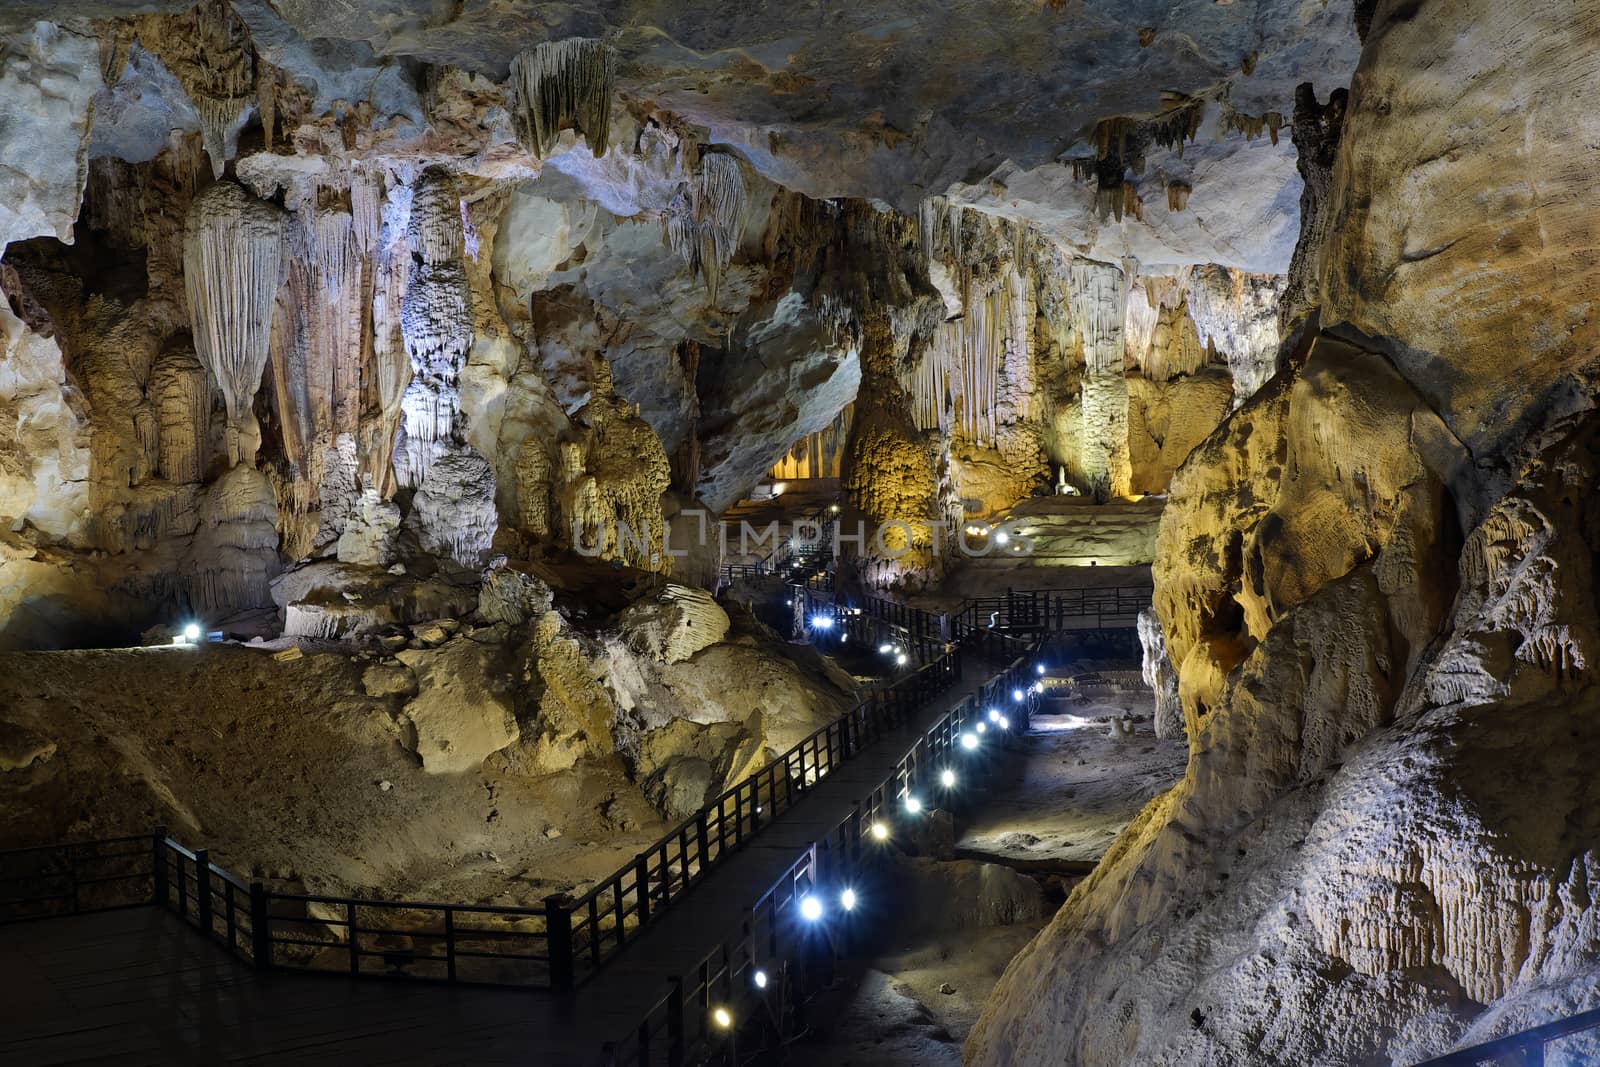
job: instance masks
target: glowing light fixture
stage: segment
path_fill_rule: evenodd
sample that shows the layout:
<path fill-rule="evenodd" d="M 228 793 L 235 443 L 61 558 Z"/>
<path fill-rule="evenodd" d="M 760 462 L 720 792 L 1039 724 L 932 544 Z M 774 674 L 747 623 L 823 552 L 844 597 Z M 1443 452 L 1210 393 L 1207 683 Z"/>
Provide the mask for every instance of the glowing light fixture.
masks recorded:
<path fill-rule="evenodd" d="M 896 656 L 896 664 L 903 666 L 908 663 L 908 655 L 902 652 Z"/>
<path fill-rule="evenodd" d="M 998 722 L 1000 715 L 999 709 L 991 708 L 987 712 L 987 717 L 990 722 Z"/>
<path fill-rule="evenodd" d="M 823 914 L 823 907 L 821 901 L 816 897 L 809 894 L 801 898 L 800 905 L 801 916 L 808 921 L 814 922 L 820 920 Z"/>
<path fill-rule="evenodd" d="M 846 888 L 842 893 L 840 899 L 841 907 L 848 912 L 853 910 L 857 902 L 857 897 L 855 891 L 851 888 Z"/>
<path fill-rule="evenodd" d="M 1044 675 L 1046 669 L 1044 664 L 1036 664 L 1036 673 L 1041 676 Z"/>
<path fill-rule="evenodd" d="M 1002 715 L 998 725 L 1003 730 L 1009 730 L 1010 724 L 1009 719 L 1003 716 Z"/>
<path fill-rule="evenodd" d="M 753 973 L 752 978 L 753 982 L 758 989 L 763 989 L 767 988 L 769 979 L 765 971 L 757 968 Z"/>
<path fill-rule="evenodd" d="M 878 645 L 878 652 L 881 654 L 890 654 L 893 650 L 893 646 L 887 643 Z"/>
<path fill-rule="evenodd" d="M 838 514 L 841 510 L 839 504 L 832 504 L 829 508 L 830 514 Z"/>
<path fill-rule="evenodd" d="M 995 536 L 996 541 L 1001 545 L 1005 545 L 1009 543 L 1010 539 L 1009 534 L 1003 530 L 998 532 Z"/>
<path fill-rule="evenodd" d="M 913 795 L 908 795 L 905 800 L 904 805 L 906 810 L 912 814 L 918 814 L 922 809 L 922 805 L 920 800 Z"/>
<path fill-rule="evenodd" d="M 198 641 L 201 636 L 201 629 L 197 623 L 189 623 L 184 627 L 183 636 L 187 641 Z"/>
<path fill-rule="evenodd" d="M 872 838 L 877 841 L 881 842 L 887 840 L 889 836 L 889 830 L 886 824 L 879 822 L 874 822 L 870 827 L 869 831 Z"/>
<path fill-rule="evenodd" d="M 946 788 L 953 788 L 956 784 L 956 776 L 953 770 L 946 769 L 941 772 L 940 779 L 942 785 Z"/>
<path fill-rule="evenodd" d="M 713 1012 L 713 1019 L 717 1026 L 725 1030 L 731 1028 L 733 1021 L 733 1017 L 727 1008 L 723 1007 L 717 1007 Z"/>
<path fill-rule="evenodd" d="M 987 728 L 987 724 L 981 722 L 976 725 L 975 730 L 979 735 L 986 733 Z"/>
<path fill-rule="evenodd" d="M 972 733 L 963 733 L 960 738 L 960 742 L 962 747 L 967 750 L 975 750 L 979 744 L 979 740 L 976 734 Z"/>
<path fill-rule="evenodd" d="M 811 618 L 812 626 L 819 629 L 829 629 L 834 625 L 834 621 L 832 617 L 824 615 L 818 615 Z"/>
<path fill-rule="evenodd" d="M 1013 700 L 1016 702 L 1021 702 L 1024 698 L 1024 692 L 1020 689 L 1013 689 Z"/>
<path fill-rule="evenodd" d="M 1043 694 L 1043 687 L 1042 683 L 1036 682 L 1032 687 L 1033 694 Z"/>

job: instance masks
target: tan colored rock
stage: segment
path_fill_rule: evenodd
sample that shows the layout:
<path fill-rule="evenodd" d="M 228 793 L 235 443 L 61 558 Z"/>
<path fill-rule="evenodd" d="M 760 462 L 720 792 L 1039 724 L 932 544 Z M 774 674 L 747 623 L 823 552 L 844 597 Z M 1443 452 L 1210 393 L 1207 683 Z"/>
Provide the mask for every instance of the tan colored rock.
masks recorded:
<path fill-rule="evenodd" d="M 508 679 L 498 672 L 494 651 L 462 637 L 432 650 L 403 650 L 396 656 L 416 677 L 417 694 L 403 709 L 415 730 L 415 751 L 422 761 L 423 769 L 432 774 L 460 773 L 476 769 L 487 756 L 518 741 L 519 729 L 506 688 Z"/>
<path fill-rule="evenodd" d="M 417 679 L 411 670 L 402 664 L 376 663 L 363 670 L 362 679 L 363 687 L 368 696 L 381 699 L 392 696 L 408 697 L 417 692 L 418 686 Z"/>
<path fill-rule="evenodd" d="M 724 638 L 730 626 L 728 615 L 708 591 L 668 583 L 660 593 L 640 600 L 629 606 L 618 619 L 624 634 L 632 645 L 663 663 L 671 664 L 683 661 Z"/>

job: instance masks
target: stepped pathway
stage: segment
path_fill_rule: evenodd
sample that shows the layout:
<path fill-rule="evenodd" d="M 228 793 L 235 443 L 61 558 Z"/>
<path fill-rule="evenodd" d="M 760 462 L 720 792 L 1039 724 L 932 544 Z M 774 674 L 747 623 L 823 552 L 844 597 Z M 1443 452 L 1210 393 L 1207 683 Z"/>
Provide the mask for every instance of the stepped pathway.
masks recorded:
<path fill-rule="evenodd" d="M 200 937 L 163 909 L 143 908 L 0 927 L 0 1063 L 11 1065 L 63 1063 L 112 1058 L 119 1063 L 253 1062 L 340 1063 L 540 1062 L 577 1065 L 602 1062 L 601 1045 L 628 1034 L 662 997 L 672 976 L 682 975 L 819 840 L 848 818 L 861 800 L 893 774 L 906 749 L 1003 666 L 970 656 L 962 679 L 880 740 L 809 788 L 804 797 L 711 873 L 620 956 L 574 994 L 489 990 L 256 971 Z"/>

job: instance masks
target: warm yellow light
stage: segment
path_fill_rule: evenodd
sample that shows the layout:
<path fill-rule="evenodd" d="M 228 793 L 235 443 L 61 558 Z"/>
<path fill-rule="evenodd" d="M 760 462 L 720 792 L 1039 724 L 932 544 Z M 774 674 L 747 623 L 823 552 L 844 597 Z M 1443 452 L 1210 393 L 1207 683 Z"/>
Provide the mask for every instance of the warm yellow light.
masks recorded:
<path fill-rule="evenodd" d="M 725 1007 L 717 1007 L 713 1013 L 713 1020 L 720 1028 L 727 1029 L 731 1027 L 733 1020 L 731 1013 Z"/>
<path fill-rule="evenodd" d="M 876 840 L 881 842 L 887 840 L 889 836 L 889 831 L 887 826 L 881 822 L 874 822 L 870 828 L 870 834 Z"/>

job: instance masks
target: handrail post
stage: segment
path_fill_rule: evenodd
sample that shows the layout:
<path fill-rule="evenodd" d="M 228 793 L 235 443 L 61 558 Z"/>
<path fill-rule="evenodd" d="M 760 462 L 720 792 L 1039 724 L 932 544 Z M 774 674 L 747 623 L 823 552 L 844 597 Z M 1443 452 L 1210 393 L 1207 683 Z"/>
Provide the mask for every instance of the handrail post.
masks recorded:
<path fill-rule="evenodd" d="M 210 874 L 209 851 L 203 848 L 195 850 L 195 875 L 197 903 L 196 921 L 200 929 L 209 937 L 212 933 L 212 905 L 210 887 Z"/>
<path fill-rule="evenodd" d="M 571 991 L 574 987 L 574 960 L 571 912 L 563 894 L 555 894 L 544 898 L 548 952 L 550 960 L 551 989 L 561 992 Z"/>
<path fill-rule="evenodd" d="M 638 853 L 635 858 L 635 871 L 636 889 L 638 896 L 638 910 L 639 922 L 641 929 L 649 922 L 650 912 L 648 876 L 649 863 L 645 853 Z"/>
<path fill-rule="evenodd" d="M 272 943 L 270 933 L 270 917 L 267 892 L 263 883 L 256 881 L 250 885 L 250 904 L 252 951 L 253 962 L 256 969 L 265 970 L 272 968 Z"/>
<path fill-rule="evenodd" d="M 667 1016 L 667 1030 L 668 1040 L 667 1061 L 668 1067 L 683 1067 L 685 1060 L 685 1027 L 683 985 L 682 976 L 673 976 L 668 979 L 672 986 L 668 999 Z"/>
<path fill-rule="evenodd" d="M 168 907 L 168 873 L 165 843 L 168 829 L 163 825 L 157 825 L 153 831 L 152 874 L 153 878 L 152 903 L 161 907 Z"/>

